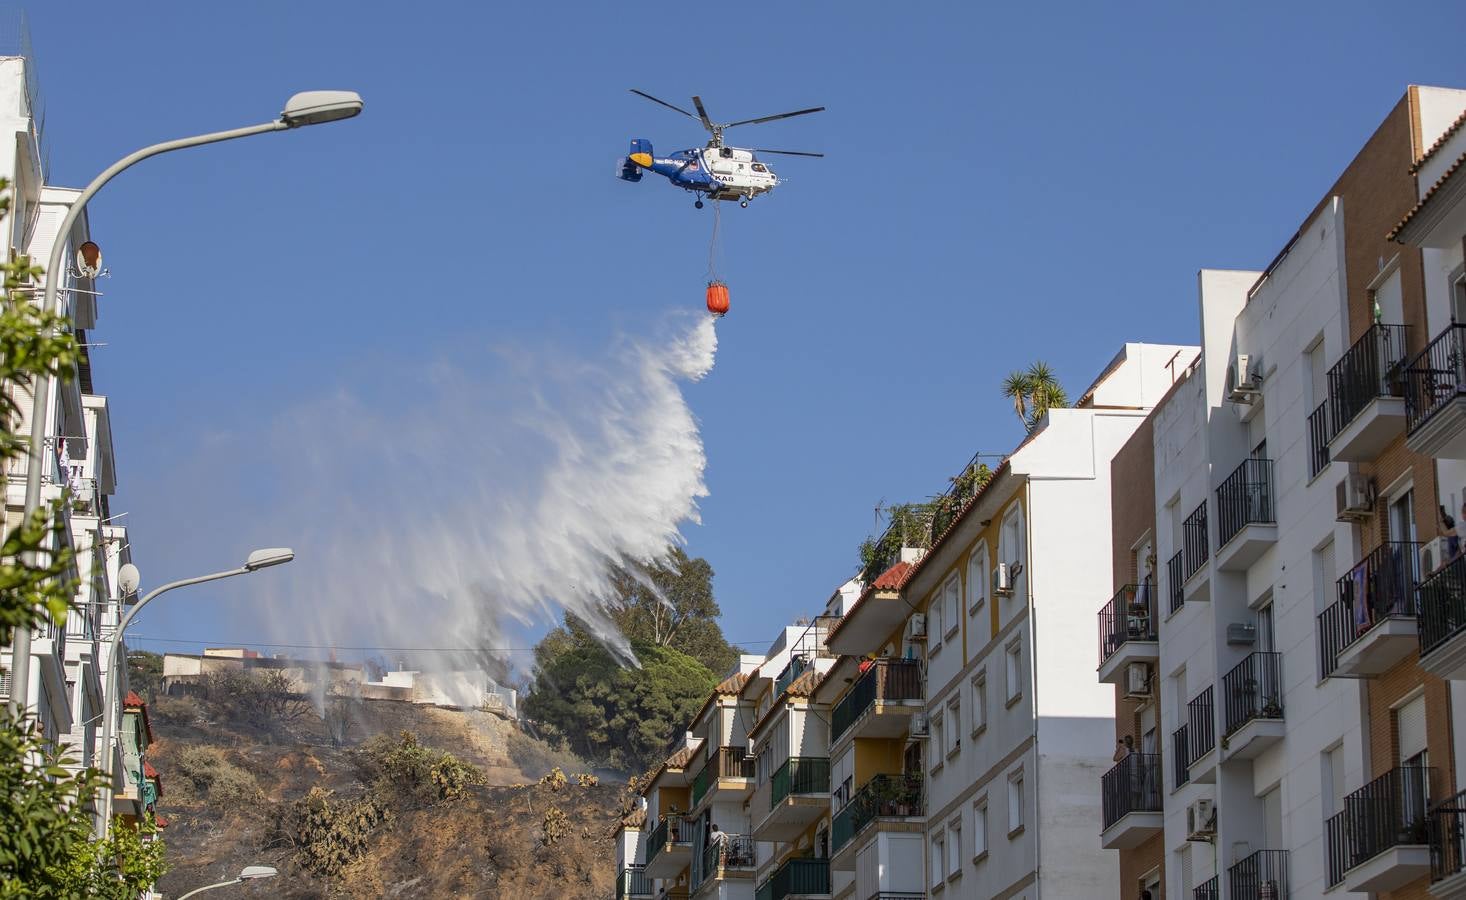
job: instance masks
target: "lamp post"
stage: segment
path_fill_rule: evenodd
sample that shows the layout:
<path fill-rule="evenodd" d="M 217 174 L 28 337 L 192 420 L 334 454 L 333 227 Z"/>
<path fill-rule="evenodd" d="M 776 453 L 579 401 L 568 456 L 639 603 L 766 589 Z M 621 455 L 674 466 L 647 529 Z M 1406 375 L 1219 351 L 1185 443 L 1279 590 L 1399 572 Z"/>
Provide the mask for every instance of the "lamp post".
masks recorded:
<path fill-rule="evenodd" d="M 115 717 L 112 712 L 120 689 L 120 672 L 118 654 L 125 630 L 144 607 L 159 595 L 178 588 L 245 574 L 289 562 L 294 558 L 294 551 L 288 548 L 259 549 L 251 553 L 242 567 L 172 582 L 154 589 L 133 606 L 118 624 L 110 640 L 107 653 L 108 667 L 104 689 L 102 757 L 101 761 L 104 789 L 96 805 L 94 835 L 99 840 L 105 837 L 111 813 L 113 790 L 113 761 L 112 742 Z M 134 594 L 139 583 L 139 574 L 136 567 L 129 562 L 121 572 L 118 580 L 124 596 Z"/>
<path fill-rule="evenodd" d="M 64 274 L 60 271 L 68 234 L 90 199 L 115 176 L 140 161 L 167 152 L 266 133 L 331 122 L 354 117 L 362 111 L 363 101 L 357 93 L 349 91 L 309 91 L 292 95 L 278 119 L 262 124 L 168 141 L 143 148 L 119 160 L 96 177 L 72 203 L 60 225 L 47 265 L 42 310 L 54 314 L 58 308 L 58 290 Z M 30 440 L 24 509 L 25 521 L 29 519 L 40 506 L 42 466 L 44 461 L 45 423 L 51 388 L 51 378 L 43 376 L 36 380 L 30 424 Z M 31 632 L 29 628 L 15 628 L 11 655 L 12 687 L 7 703 L 12 714 L 23 711 L 28 704 Z M 35 553 L 27 554 L 27 564 L 35 564 Z"/>
<path fill-rule="evenodd" d="M 246 866 L 236 878 L 222 882 L 197 888 L 181 896 L 177 900 L 185 900 L 205 891 L 238 884 L 248 881 L 275 877 L 278 873 L 274 867 L 266 866 Z"/>

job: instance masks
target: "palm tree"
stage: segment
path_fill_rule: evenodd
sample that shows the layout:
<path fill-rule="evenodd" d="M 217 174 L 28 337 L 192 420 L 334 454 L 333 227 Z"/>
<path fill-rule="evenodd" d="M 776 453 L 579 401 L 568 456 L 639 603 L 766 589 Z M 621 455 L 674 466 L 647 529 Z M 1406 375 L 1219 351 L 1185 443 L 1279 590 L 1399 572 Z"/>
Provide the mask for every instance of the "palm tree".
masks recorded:
<path fill-rule="evenodd" d="M 1049 409 L 1069 406 L 1067 394 L 1050 366 L 1042 361 L 1036 361 L 1025 371 L 1012 371 L 1004 381 L 1002 389 L 1004 396 L 1012 400 L 1015 414 L 1027 430 L 1033 431 Z"/>
<path fill-rule="evenodd" d="M 1012 371 L 1004 381 L 1002 390 L 1004 395 L 1012 400 L 1015 414 L 1025 427 L 1029 427 L 1028 408 L 1028 398 L 1032 391 L 1033 384 L 1029 374 L 1019 371 Z"/>

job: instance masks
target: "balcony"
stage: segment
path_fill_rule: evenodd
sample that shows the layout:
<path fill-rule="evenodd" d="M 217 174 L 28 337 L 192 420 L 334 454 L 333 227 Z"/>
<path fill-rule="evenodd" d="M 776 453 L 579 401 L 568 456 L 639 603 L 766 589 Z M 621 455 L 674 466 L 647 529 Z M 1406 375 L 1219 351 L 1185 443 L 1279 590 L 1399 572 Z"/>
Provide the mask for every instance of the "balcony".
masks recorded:
<path fill-rule="evenodd" d="M 722 747 L 716 749 L 693 779 L 691 793 L 691 808 L 697 811 L 705 798 L 711 803 L 742 799 L 753 791 L 756 761 L 748 756 L 744 747 Z"/>
<path fill-rule="evenodd" d="M 1209 557 L 1209 531 L 1207 503 L 1205 499 L 1184 521 L 1182 527 L 1183 577 L 1184 601 L 1209 599 L 1209 587 L 1206 578 L 1196 578 L 1197 573 L 1202 572 Z"/>
<path fill-rule="evenodd" d="M 1190 781 L 1189 765 L 1190 761 L 1189 726 L 1185 724 L 1174 731 L 1172 737 L 1173 789 L 1177 789 Z"/>
<path fill-rule="evenodd" d="M 792 841 L 830 809 L 830 767 L 828 758 L 812 757 L 791 757 L 777 769 L 771 779 L 770 810 L 755 829 L 755 839 L 762 841 Z"/>
<path fill-rule="evenodd" d="M 1267 748 L 1283 738 L 1284 730 L 1282 697 L 1281 654 L 1276 652 L 1253 652 L 1223 677 L 1224 709 L 1223 748 L 1228 758 L 1254 758 Z"/>
<path fill-rule="evenodd" d="M 654 896 L 651 879 L 645 874 L 644 867 L 640 865 L 633 865 L 624 869 L 619 873 L 617 883 L 617 897 L 623 900 L 630 898 L 641 898 Z"/>
<path fill-rule="evenodd" d="M 1159 754 L 1131 753 L 1102 776 L 1102 798 L 1103 826 L 1101 842 L 1104 849 L 1132 849 L 1163 829 L 1162 784 L 1161 758 Z"/>
<path fill-rule="evenodd" d="M 1185 580 L 1184 567 L 1184 549 L 1173 555 L 1167 564 L 1167 583 L 1169 595 L 1169 614 L 1175 614 L 1183 607 L 1185 600 L 1184 584 Z"/>
<path fill-rule="evenodd" d="M 1186 762 L 1190 779 L 1199 783 L 1214 783 L 1216 779 L 1217 756 L 1216 751 L 1214 700 L 1214 688 L 1209 686 L 1188 703 L 1186 726 L 1189 740 L 1189 751 Z"/>
<path fill-rule="evenodd" d="M 794 897 L 804 898 L 828 897 L 831 892 L 831 882 L 829 861 L 820 859 L 789 859 L 776 870 L 774 874 L 757 889 L 756 900 L 783 900 Z"/>
<path fill-rule="evenodd" d="M 1342 810 L 1327 821 L 1328 878 L 1330 886 L 1342 883 L 1348 892 L 1394 891 L 1430 872 L 1430 851 L 1427 834 L 1427 800 L 1434 769 L 1419 767 L 1401 767 L 1392 770 L 1344 798 Z"/>
<path fill-rule="evenodd" d="M 1324 400 L 1310 415 L 1308 419 L 1309 451 L 1309 479 L 1317 476 L 1329 464 L 1330 412 L 1328 401 Z"/>
<path fill-rule="evenodd" d="M 1452 324 L 1408 363 L 1405 372 L 1405 386 L 1407 447 L 1414 452 L 1439 458 L 1466 459 L 1466 324 Z"/>
<path fill-rule="evenodd" d="M 922 780 L 919 775 L 877 775 L 860 788 L 845 806 L 834 816 L 831 826 L 831 847 L 832 865 L 837 869 L 855 869 L 855 849 L 859 843 L 855 839 L 874 821 L 878 827 L 887 821 L 894 829 L 922 834 L 923 801 Z"/>
<path fill-rule="evenodd" d="M 1192 900 L 1220 900 L 1219 883 L 1219 876 L 1213 876 L 1213 877 L 1192 889 Z"/>
<path fill-rule="evenodd" d="M 1285 900 L 1288 896 L 1288 852 L 1283 850 L 1259 850 L 1228 868 L 1229 895 L 1232 900 Z"/>
<path fill-rule="evenodd" d="M 1430 810 L 1428 821 L 1428 835 L 1430 854 L 1431 893 L 1437 898 L 1466 898 L 1466 792 L 1460 792 Z"/>
<path fill-rule="evenodd" d="M 756 867 L 755 843 L 751 835 L 724 834 L 721 840 L 709 842 L 694 866 L 691 882 L 694 886 L 694 895 L 711 890 L 722 881 L 729 880 L 751 881 Z"/>
<path fill-rule="evenodd" d="M 1351 346 L 1328 373 L 1329 406 L 1331 411 L 1328 452 L 1331 459 L 1348 462 L 1371 461 L 1404 430 L 1406 418 L 1402 364 L 1406 358 L 1407 329 L 1402 325 L 1374 324 Z"/>
<path fill-rule="evenodd" d="M 1273 480 L 1273 462 L 1267 459 L 1247 458 L 1216 490 L 1218 509 L 1218 569 L 1232 571 L 1244 571 L 1258 560 L 1277 540 Z"/>
<path fill-rule="evenodd" d="M 1441 678 L 1466 681 L 1466 554 L 1455 558 L 1424 578 L 1418 589 L 1420 664 L 1423 669 Z"/>
<path fill-rule="evenodd" d="M 1380 545 L 1336 583 L 1338 601 L 1318 616 L 1322 670 L 1326 677 L 1373 677 L 1384 673 L 1419 649 L 1417 626 L 1417 587 L 1419 582 L 1421 545 L 1413 542 L 1397 542 Z"/>
<path fill-rule="evenodd" d="M 681 816 L 662 816 L 656 828 L 652 832 L 647 841 L 645 872 L 647 877 L 661 879 L 673 879 L 688 866 L 692 855 L 692 839 L 695 829 L 695 820 Z"/>
<path fill-rule="evenodd" d="M 1155 610 L 1154 585 L 1148 582 L 1141 585 L 1127 585 L 1121 588 L 1098 613 L 1100 655 L 1099 682 L 1118 685 L 1124 677 L 1127 665 L 1132 662 L 1157 663 L 1159 659 L 1158 626 Z"/>
<path fill-rule="evenodd" d="M 923 681 L 920 661 L 895 658 L 881 658 L 860 663 L 865 668 L 852 687 L 832 710 L 831 719 L 832 744 L 847 738 L 894 738 L 906 733 L 911 716 L 923 709 Z"/>

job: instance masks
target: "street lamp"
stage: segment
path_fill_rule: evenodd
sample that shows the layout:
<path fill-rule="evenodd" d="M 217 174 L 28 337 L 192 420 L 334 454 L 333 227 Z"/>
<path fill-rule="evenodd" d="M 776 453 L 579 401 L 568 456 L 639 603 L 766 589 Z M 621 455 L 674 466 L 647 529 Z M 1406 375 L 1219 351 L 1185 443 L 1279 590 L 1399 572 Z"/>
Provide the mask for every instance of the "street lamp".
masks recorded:
<path fill-rule="evenodd" d="M 241 871 L 240 875 L 233 879 L 195 889 L 181 896 L 177 900 L 185 900 L 205 891 L 238 884 L 248 881 L 275 877 L 278 873 L 274 867 L 266 866 L 247 866 Z"/>
<path fill-rule="evenodd" d="M 119 649 L 126 629 L 138 613 L 157 596 L 178 588 L 255 572 L 261 569 L 290 562 L 294 557 L 294 551 L 288 548 L 258 549 L 250 553 L 244 565 L 234 569 L 172 582 L 154 589 L 133 606 L 121 620 L 110 639 L 107 653 L 108 667 L 104 689 L 102 758 L 101 762 L 104 790 L 96 806 L 94 833 L 99 840 L 105 837 L 110 815 L 113 795 L 112 742 L 115 717 L 112 713 L 120 687 Z M 140 576 L 136 566 L 129 563 L 122 567 L 118 581 L 124 597 L 134 594 L 138 588 Z"/>
<path fill-rule="evenodd" d="M 268 123 L 163 142 L 139 150 L 119 160 L 96 177 L 72 203 L 60 225 L 47 265 L 42 310 L 48 313 L 57 313 L 59 284 L 63 279 L 61 265 L 67 236 L 90 199 L 112 178 L 142 160 L 167 152 L 244 137 L 352 118 L 363 110 L 363 100 L 353 91 L 308 91 L 295 94 L 287 102 L 279 118 Z M 45 421 L 51 387 L 51 378 L 43 376 L 36 380 L 30 424 L 30 441 L 24 509 L 26 522 L 40 506 L 42 466 L 44 461 Z M 18 687 L 11 690 L 7 703 L 12 714 L 23 710 L 28 698 L 31 633 L 28 627 L 15 628 L 11 655 L 12 683 Z M 29 553 L 25 561 L 33 566 L 36 561 L 36 554 Z"/>

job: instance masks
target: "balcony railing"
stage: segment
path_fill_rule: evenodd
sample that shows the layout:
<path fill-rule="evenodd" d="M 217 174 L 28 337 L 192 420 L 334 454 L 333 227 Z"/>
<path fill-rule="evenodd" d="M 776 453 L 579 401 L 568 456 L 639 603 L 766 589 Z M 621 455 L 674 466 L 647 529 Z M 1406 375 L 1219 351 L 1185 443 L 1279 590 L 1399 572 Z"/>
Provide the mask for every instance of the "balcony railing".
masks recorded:
<path fill-rule="evenodd" d="M 1161 759 L 1160 754 L 1131 753 L 1102 776 L 1102 796 L 1103 828 L 1108 829 L 1128 814 L 1138 812 L 1162 812 Z"/>
<path fill-rule="evenodd" d="M 1332 411 L 1329 438 L 1336 436 L 1345 428 L 1374 400 L 1381 397 L 1401 396 L 1403 392 L 1400 364 L 1405 360 L 1407 332 L 1404 325 L 1374 324 L 1360 337 L 1328 372 L 1328 391 Z"/>
<path fill-rule="evenodd" d="M 1189 515 L 1183 523 L 1183 545 L 1185 565 L 1184 569 L 1185 579 L 1189 579 L 1207 562 L 1209 555 L 1208 520 L 1207 504 L 1204 500 L 1201 505 Z"/>
<path fill-rule="evenodd" d="M 715 778 L 751 778 L 755 776 L 756 760 L 748 757 L 744 747 L 720 747 L 713 752 L 704 766 L 694 778 L 692 786 L 691 803 L 693 808 L 699 804 Z"/>
<path fill-rule="evenodd" d="M 1214 688 L 1209 686 L 1189 702 L 1187 727 L 1189 733 L 1190 751 L 1187 757 L 1188 767 L 1203 755 L 1215 748 Z"/>
<path fill-rule="evenodd" d="M 1169 612 L 1173 614 L 1180 610 L 1184 604 L 1184 583 L 1186 579 L 1186 574 L 1184 570 L 1184 550 L 1180 550 L 1168 562 L 1167 566 L 1169 601 Z"/>
<path fill-rule="evenodd" d="M 1288 896 L 1288 852 L 1283 850 L 1259 850 L 1228 868 L 1231 900 L 1285 900 Z"/>
<path fill-rule="evenodd" d="M 1455 399 L 1466 384 L 1466 324 L 1452 324 L 1408 363 L 1405 372 L 1405 388 L 1407 433 L 1412 433 Z"/>
<path fill-rule="evenodd" d="M 1272 460 L 1248 457 L 1216 490 L 1219 521 L 1218 547 L 1223 547 L 1249 524 L 1275 524 L 1273 495 Z"/>
<path fill-rule="evenodd" d="M 1419 613 L 1418 629 L 1421 655 L 1425 655 L 1436 649 L 1466 628 L 1466 555 L 1456 557 L 1421 582 L 1418 591 Z"/>
<path fill-rule="evenodd" d="M 808 660 L 802 656 L 793 656 L 775 679 L 774 690 L 774 697 L 781 695 L 808 667 Z"/>
<path fill-rule="evenodd" d="M 1341 811 L 1327 821 L 1329 885 L 1341 883 L 1347 871 L 1396 846 L 1411 844 L 1426 844 L 1428 840 L 1427 812 L 1430 782 L 1434 779 L 1434 770 L 1427 767 L 1397 767 L 1345 797 Z"/>
<path fill-rule="evenodd" d="M 773 875 L 756 892 L 756 900 L 781 900 L 792 895 L 812 895 L 829 894 L 831 890 L 829 861 L 825 859 L 790 859 L 777 869 Z"/>
<path fill-rule="evenodd" d="M 1174 785 L 1178 787 L 1189 782 L 1190 778 L 1189 769 L 1190 757 L 1189 734 L 1189 724 L 1184 724 L 1173 732 L 1172 741 L 1172 752 Z"/>
<path fill-rule="evenodd" d="M 1449 798 L 1431 810 L 1429 814 L 1429 833 L 1432 881 L 1438 881 L 1466 871 L 1466 790 Z"/>
<path fill-rule="evenodd" d="M 1127 585 L 1121 588 L 1098 613 L 1100 641 L 1100 665 L 1104 664 L 1127 641 L 1157 641 L 1158 637 L 1153 584 L 1148 582 L 1141 585 Z"/>
<path fill-rule="evenodd" d="M 1309 477 L 1311 478 L 1319 474 L 1330 463 L 1329 442 L 1333 435 L 1330 430 L 1330 416 L 1329 403 L 1326 399 L 1308 418 L 1309 450 Z"/>
<path fill-rule="evenodd" d="M 1219 885 L 1219 876 L 1213 876 L 1212 878 L 1192 889 L 1192 900 L 1220 900 Z"/>
<path fill-rule="evenodd" d="M 831 715 L 832 741 L 837 740 L 878 700 L 885 702 L 923 700 L 923 691 L 920 661 L 895 658 L 880 658 L 863 664 L 866 668 L 851 689 L 835 706 Z"/>
<path fill-rule="evenodd" d="M 1258 719 L 1281 719 L 1283 715 L 1281 667 L 1281 653 L 1260 651 L 1250 654 L 1223 677 L 1224 707 L 1224 735 L 1230 735 L 1249 722 Z"/>
<path fill-rule="evenodd" d="M 878 775 L 867 782 L 835 816 L 831 825 L 831 841 L 832 853 L 837 852 L 875 818 L 922 816 L 922 781 L 919 775 Z"/>
<path fill-rule="evenodd" d="M 720 840 L 709 840 L 704 850 L 697 869 L 693 874 L 692 882 L 695 888 L 699 886 L 708 878 L 717 877 L 721 869 L 732 868 L 753 868 L 755 864 L 755 841 L 750 835 L 732 834 L 723 833 Z"/>
<path fill-rule="evenodd" d="M 643 865 L 632 865 L 622 870 L 618 877 L 617 888 L 617 894 L 619 898 L 634 897 L 653 897 L 652 879 L 645 875 Z"/>
<path fill-rule="evenodd" d="M 810 757 L 791 757 L 776 770 L 771 780 L 771 807 L 776 806 L 792 794 L 830 794 L 830 767 L 828 758 Z"/>
<path fill-rule="evenodd" d="M 646 862 L 651 863 L 667 844 L 690 844 L 694 828 L 694 821 L 677 815 L 662 816 L 647 841 Z"/>
<path fill-rule="evenodd" d="M 1321 660 L 1324 676 L 1332 675 L 1337 667 L 1340 654 L 1377 624 L 1388 619 L 1415 619 L 1417 612 L 1417 590 L 1420 574 L 1420 544 L 1413 542 L 1395 542 L 1381 545 L 1364 558 L 1346 575 L 1336 582 L 1337 601 L 1318 616 Z"/>

